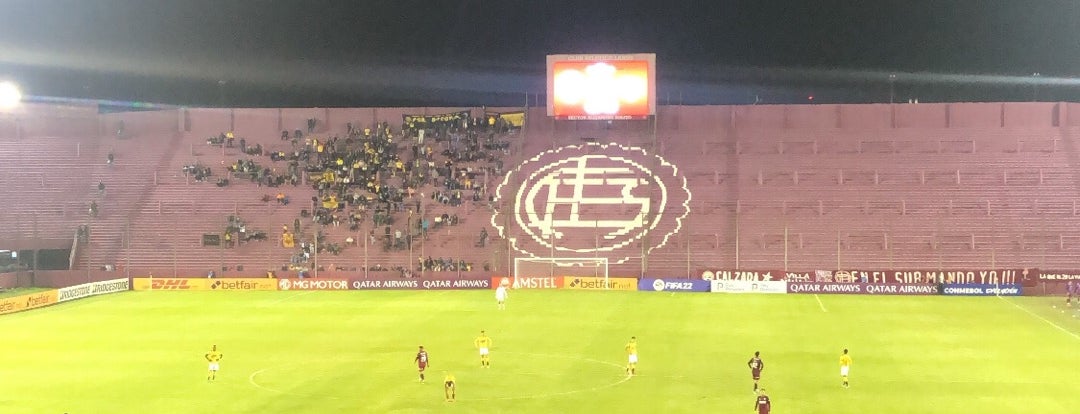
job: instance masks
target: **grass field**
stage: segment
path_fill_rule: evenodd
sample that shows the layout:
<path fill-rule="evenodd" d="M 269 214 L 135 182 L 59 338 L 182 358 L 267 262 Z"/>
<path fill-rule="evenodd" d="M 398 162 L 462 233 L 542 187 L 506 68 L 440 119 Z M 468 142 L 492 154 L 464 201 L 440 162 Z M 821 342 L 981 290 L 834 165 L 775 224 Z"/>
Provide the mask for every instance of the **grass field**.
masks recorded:
<path fill-rule="evenodd" d="M 746 360 L 759 349 L 766 364 L 762 382 L 773 399 L 774 413 L 1073 413 L 1080 405 L 1080 319 L 1050 307 L 1059 300 L 1044 298 L 886 297 L 854 296 L 672 294 L 638 292 L 514 291 L 507 311 L 496 311 L 491 291 L 419 292 L 126 292 L 0 317 L 0 413 L 428 413 L 724 413 L 751 412 L 754 400 Z M 492 369 L 481 369 L 471 342 L 481 328 L 493 338 Z M 217 382 L 207 383 L 203 355 L 213 343 L 225 354 Z M 851 389 L 840 388 L 836 361 L 843 347 L 850 348 L 854 359 Z M 639 337 L 639 376 L 626 378 L 624 345 L 631 335 Z M 427 384 L 418 384 L 413 358 L 420 343 L 429 349 L 432 361 Z M 458 379 L 458 402 L 442 401 L 442 370 L 451 370 Z"/>

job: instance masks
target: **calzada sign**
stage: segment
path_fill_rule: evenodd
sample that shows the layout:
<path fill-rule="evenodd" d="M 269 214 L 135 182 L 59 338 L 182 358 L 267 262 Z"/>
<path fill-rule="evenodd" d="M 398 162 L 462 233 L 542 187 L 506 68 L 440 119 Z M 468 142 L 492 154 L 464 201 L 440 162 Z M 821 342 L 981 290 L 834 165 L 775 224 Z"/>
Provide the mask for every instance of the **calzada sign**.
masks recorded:
<path fill-rule="evenodd" d="M 533 257 L 587 258 L 606 257 L 611 263 L 622 263 L 643 253 L 634 244 L 649 234 L 649 251 L 664 246 L 671 236 L 679 232 L 689 211 L 691 195 L 685 178 L 674 164 L 641 148 L 610 144 L 589 143 L 546 151 L 527 160 L 509 172 L 496 190 L 496 203 L 502 207 L 492 216 L 492 225 L 505 237 L 525 236 L 512 246 L 523 254 Z"/>

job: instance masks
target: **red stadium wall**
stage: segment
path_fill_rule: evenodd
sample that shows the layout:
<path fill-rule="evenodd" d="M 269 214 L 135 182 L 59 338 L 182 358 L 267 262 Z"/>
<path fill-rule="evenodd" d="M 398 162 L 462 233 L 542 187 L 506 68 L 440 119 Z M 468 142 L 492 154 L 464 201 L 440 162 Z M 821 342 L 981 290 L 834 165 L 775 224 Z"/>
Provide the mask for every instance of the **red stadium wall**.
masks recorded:
<path fill-rule="evenodd" d="M 542 108 L 529 108 L 526 129 L 509 138 L 514 144 L 505 159 L 507 170 L 541 151 L 584 141 L 617 142 L 654 150 L 679 166 L 694 193 L 689 222 L 664 248 L 655 250 L 647 271 L 651 276 L 686 275 L 688 266 L 734 267 L 736 216 L 739 228 L 739 267 L 780 268 L 785 257 L 798 269 L 834 264 L 838 250 L 845 263 L 869 263 L 883 267 L 910 266 L 919 261 L 947 267 L 961 262 L 968 269 L 993 259 L 1033 267 L 1058 263 L 1077 245 L 1074 169 L 1061 142 L 1076 135 L 1066 127 L 1080 126 L 1080 105 L 1061 103 L 957 103 L 927 104 L 700 106 L 659 106 L 655 130 L 649 121 L 552 121 Z M 59 161 L 86 166 L 88 194 L 99 177 L 111 178 L 105 220 L 94 221 L 91 269 L 123 262 L 129 252 L 180 257 L 174 266 L 169 258 L 145 259 L 160 276 L 199 276 L 214 267 L 222 277 L 255 276 L 288 260 L 288 250 L 277 245 L 222 252 L 198 245 L 202 233 L 214 232 L 228 215 L 238 212 L 275 237 L 282 223 L 291 223 L 313 194 L 309 185 L 282 188 L 296 203 L 286 208 L 257 202 L 261 196 L 275 192 L 244 181 L 223 189 L 187 181 L 179 172 L 181 165 L 197 161 L 221 170 L 240 155 L 237 149 L 206 149 L 205 137 L 231 130 L 252 144 L 285 148 L 278 138 L 282 129 L 307 131 L 307 118 L 317 118 L 316 135 L 342 135 L 348 121 L 361 128 L 386 120 L 397 135 L 402 114 L 438 114 L 470 109 L 478 117 L 482 108 L 283 108 L 191 109 L 99 115 L 86 108 L 39 108 L 40 120 L 28 112 L 0 118 L 0 139 L 11 141 L 26 134 L 77 133 L 84 154 Z M 490 226 L 491 211 L 483 203 L 455 208 L 432 204 L 432 212 L 454 211 L 464 216 L 465 225 L 432 235 L 431 249 L 448 256 L 462 251 L 477 258 L 475 263 L 500 262 L 498 273 L 505 273 L 506 241 L 494 240 L 486 250 L 469 248 L 479 227 Z M 104 153 L 117 144 L 96 135 L 121 119 L 130 135 L 159 135 L 159 141 L 131 142 L 119 159 L 121 168 L 110 170 L 101 165 Z M 72 232 L 84 221 L 84 194 L 58 188 L 48 181 L 27 187 L 36 197 L 79 193 L 71 208 L 56 215 Z M 188 223 L 178 236 L 126 251 L 123 229 L 128 217 L 133 221 L 135 243 L 173 231 L 177 223 Z M 397 263 L 415 261 L 416 255 L 372 249 L 370 259 Z M 637 262 L 611 269 L 611 275 L 638 275 L 641 265 Z M 913 245 L 926 251 L 893 255 L 885 245 Z M 358 266 L 357 249 L 339 259 L 342 265 Z M 320 276 L 357 277 L 357 272 L 326 271 Z M 177 131 L 186 132 L 170 147 L 164 139 Z M 924 225 L 925 233 L 905 235 L 913 225 Z M 74 154 L 74 144 L 62 141 L 64 154 Z M 198 255 L 200 265 L 184 264 L 184 258 Z M 87 142 L 103 142 L 99 151 L 91 153 Z M 70 125 L 50 126 L 51 121 L 76 119 Z M 1032 247 L 1051 249 L 1048 254 L 1032 255 Z M 946 230 L 959 233 L 951 238 L 933 236 Z M 784 251 L 785 225 L 792 240 Z M 51 284 L 64 277 L 46 273 Z M 42 207 L 28 204 L 21 210 L 36 211 Z M 246 271 L 233 270 L 238 263 L 246 263 Z M 270 263 L 254 270 L 251 262 Z M 42 199 L 42 205 L 56 205 L 55 200 Z M 989 243 L 1002 243 L 992 254 Z M 498 112 L 519 108 L 486 108 Z M 884 262 L 908 260 L 895 266 Z M 342 239 L 344 230 L 331 230 Z"/>
<path fill-rule="evenodd" d="M 893 127 L 893 117 L 895 106 L 886 104 L 869 104 L 867 105 L 839 105 L 839 127 L 845 129 L 884 129 Z"/>

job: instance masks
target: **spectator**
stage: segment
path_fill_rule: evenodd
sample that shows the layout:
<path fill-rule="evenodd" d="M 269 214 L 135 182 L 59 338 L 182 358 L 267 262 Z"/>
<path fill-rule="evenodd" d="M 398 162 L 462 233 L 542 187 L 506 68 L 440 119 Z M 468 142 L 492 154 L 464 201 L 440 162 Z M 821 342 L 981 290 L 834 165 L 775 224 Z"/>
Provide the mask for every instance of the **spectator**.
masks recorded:
<path fill-rule="evenodd" d="M 314 132 L 317 121 L 315 118 L 309 118 L 307 121 L 307 131 L 309 134 Z"/>
<path fill-rule="evenodd" d="M 92 217 L 97 217 L 98 215 L 98 205 L 95 201 L 91 201 L 89 207 L 89 215 Z"/>
<path fill-rule="evenodd" d="M 112 166 L 114 162 L 114 154 L 111 150 L 107 155 L 107 166 Z"/>
<path fill-rule="evenodd" d="M 488 233 L 485 226 L 485 228 L 480 229 L 479 247 L 485 247 L 488 237 Z"/>
<path fill-rule="evenodd" d="M 98 191 L 100 196 L 104 197 L 105 195 L 105 191 L 106 187 L 104 183 L 102 183 L 104 182 L 99 180 L 99 182 L 97 186 Z"/>

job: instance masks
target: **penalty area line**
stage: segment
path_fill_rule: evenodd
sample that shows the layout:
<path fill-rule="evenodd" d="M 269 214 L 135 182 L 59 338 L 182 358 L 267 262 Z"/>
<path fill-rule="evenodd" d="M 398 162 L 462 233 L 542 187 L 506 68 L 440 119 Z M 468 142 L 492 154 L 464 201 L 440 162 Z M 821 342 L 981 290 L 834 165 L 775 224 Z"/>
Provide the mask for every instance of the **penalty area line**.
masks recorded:
<path fill-rule="evenodd" d="M 1052 321 L 1033 312 L 1023 307 L 1018 304 L 999 295 L 997 297 L 1003 301 L 1007 303 L 1011 304 L 1018 309 L 1034 317 L 1043 321 L 1057 329 L 1069 335 L 1078 340 L 1080 340 L 1080 335 L 1065 328 Z"/>
<path fill-rule="evenodd" d="M 827 313 L 828 311 L 821 300 L 820 299 L 819 295 L 815 294 L 814 293 L 814 298 L 815 298 L 819 306 L 822 311 Z"/>

